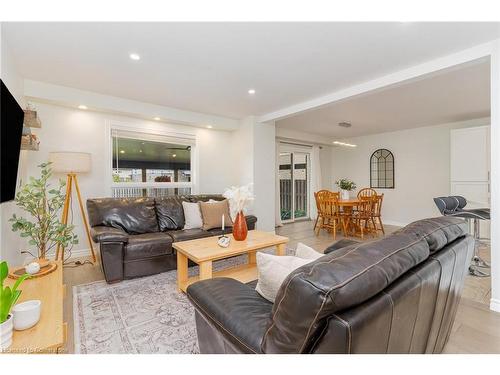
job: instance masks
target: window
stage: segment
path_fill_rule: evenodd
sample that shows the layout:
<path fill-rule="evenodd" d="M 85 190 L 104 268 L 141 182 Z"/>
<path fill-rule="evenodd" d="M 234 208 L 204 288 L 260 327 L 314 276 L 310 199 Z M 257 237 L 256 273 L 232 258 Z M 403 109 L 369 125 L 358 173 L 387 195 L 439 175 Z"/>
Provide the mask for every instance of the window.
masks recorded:
<path fill-rule="evenodd" d="M 134 197 L 147 196 L 154 197 L 187 194 L 191 194 L 192 184 L 192 149 L 194 145 L 194 140 L 153 134 L 112 129 L 111 133 L 112 145 L 112 179 L 111 184 L 113 197 Z"/>
<path fill-rule="evenodd" d="M 375 151 L 372 155 L 370 159 L 370 188 L 394 188 L 394 156 L 389 150 L 385 149 L 380 149 Z"/>

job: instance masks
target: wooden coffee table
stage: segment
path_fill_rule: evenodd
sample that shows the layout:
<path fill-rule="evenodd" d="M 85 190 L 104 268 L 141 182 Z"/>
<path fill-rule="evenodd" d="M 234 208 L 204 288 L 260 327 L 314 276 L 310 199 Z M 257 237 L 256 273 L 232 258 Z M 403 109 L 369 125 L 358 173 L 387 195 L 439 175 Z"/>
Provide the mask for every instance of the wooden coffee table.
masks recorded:
<path fill-rule="evenodd" d="M 246 283 L 257 279 L 256 251 L 275 246 L 277 255 L 285 255 L 285 245 L 289 240 L 287 237 L 279 236 L 272 233 L 254 230 L 248 232 L 247 240 L 243 241 L 236 241 L 231 234 L 227 235 L 232 239 L 228 248 L 222 248 L 217 244 L 218 236 L 186 241 L 173 243 L 173 247 L 177 250 L 177 281 L 179 290 L 186 292 L 187 287 L 191 284 L 199 280 L 210 279 L 216 277 L 230 277 Z M 216 272 L 212 271 L 212 262 L 243 254 L 248 254 L 248 263 L 243 265 L 232 267 Z M 199 276 L 193 277 L 188 277 L 188 260 L 191 260 L 199 265 Z"/>

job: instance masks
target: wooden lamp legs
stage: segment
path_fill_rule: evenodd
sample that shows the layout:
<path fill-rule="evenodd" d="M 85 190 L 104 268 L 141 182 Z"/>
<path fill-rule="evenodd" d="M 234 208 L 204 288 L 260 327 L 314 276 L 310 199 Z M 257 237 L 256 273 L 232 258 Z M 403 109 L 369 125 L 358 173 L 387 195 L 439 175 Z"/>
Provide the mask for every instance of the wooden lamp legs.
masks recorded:
<path fill-rule="evenodd" d="M 87 219 L 84 209 L 77 178 L 77 175 L 74 173 L 70 173 L 67 175 L 66 192 L 65 200 L 62 215 L 62 223 L 67 224 L 68 220 L 68 216 L 72 193 L 73 182 L 75 187 L 79 204 L 82 219 L 85 229 L 88 241 L 92 256 L 92 261 L 95 265 L 96 261 L 96 255 L 94 250 Z M 56 251 L 56 260 L 63 259 L 64 255 L 60 245 L 58 245 Z"/>

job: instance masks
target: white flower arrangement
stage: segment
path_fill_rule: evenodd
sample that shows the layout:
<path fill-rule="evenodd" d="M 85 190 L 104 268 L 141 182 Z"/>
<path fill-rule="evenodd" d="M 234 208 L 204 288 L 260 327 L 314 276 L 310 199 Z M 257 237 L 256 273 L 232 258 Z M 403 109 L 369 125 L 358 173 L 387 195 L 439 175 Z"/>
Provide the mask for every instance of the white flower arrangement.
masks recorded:
<path fill-rule="evenodd" d="M 254 200 L 253 189 L 253 183 L 251 183 L 246 185 L 238 187 L 233 186 L 225 190 L 223 196 L 229 200 L 231 212 L 231 216 L 235 217 L 238 212 L 243 211 L 247 208 L 249 203 Z"/>

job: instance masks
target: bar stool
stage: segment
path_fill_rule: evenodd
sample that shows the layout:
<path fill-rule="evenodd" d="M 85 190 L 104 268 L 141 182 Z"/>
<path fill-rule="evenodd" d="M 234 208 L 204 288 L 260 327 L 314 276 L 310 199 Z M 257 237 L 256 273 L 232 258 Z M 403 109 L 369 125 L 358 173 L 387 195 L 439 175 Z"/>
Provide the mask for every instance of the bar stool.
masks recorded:
<path fill-rule="evenodd" d="M 490 220 L 490 208 L 468 209 L 463 209 L 467 204 L 467 200 L 461 196 L 449 196 L 447 197 L 440 197 L 434 198 L 434 201 L 441 214 L 445 216 L 450 216 L 461 217 L 468 221 L 468 224 L 473 223 L 473 236 L 475 240 L 475 249 L 471 264 L 469 267 L 469 273 L 474 276 L 481 277 L 490 277 L 489 264 L 479 256 L 480 232 L 480 220 Z"/>

